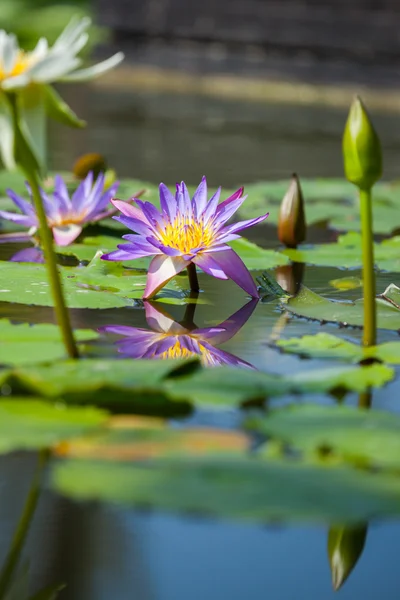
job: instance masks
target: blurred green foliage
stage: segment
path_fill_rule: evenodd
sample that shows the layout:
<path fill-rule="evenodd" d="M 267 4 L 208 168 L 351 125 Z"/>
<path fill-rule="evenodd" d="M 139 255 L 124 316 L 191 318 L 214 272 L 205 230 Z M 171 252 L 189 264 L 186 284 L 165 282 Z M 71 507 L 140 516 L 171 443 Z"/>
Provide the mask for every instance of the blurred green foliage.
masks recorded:
<path fill-rule="evenodd" d="M 24 49 L 29 50 L 33 48 L 40 37 L 46 37 L 51 45 L 72 17 L 74 14 L 80 17 L 91 16 L 90 0 L 75 0 L 59 3 L 52 0 L 0 0 L 0 29 L 4 29 L 9 32 L 14 32 L 17 36 L 20 44 Z M 104 31 L 96 27 L 91 27 L 89 42 L 83 52 L 90 50 L 100 39 L 104 39 Z"/>

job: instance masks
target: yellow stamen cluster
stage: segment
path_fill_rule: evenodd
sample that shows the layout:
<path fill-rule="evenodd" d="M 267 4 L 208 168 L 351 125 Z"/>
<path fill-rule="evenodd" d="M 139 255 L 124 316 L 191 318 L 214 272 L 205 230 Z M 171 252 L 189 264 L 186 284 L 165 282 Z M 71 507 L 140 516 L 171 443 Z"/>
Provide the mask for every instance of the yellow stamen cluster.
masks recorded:
<path fill-rule="evenodd" d="M 193 249 L 200 247 L 207 247 L 211 245 L 213 241 L 215 233 L 212 226 L 203 223 L 203 218 L 198 221 L 185 215 L 178 214 L 173 222 L 166 225 L 165 229 L 159 231 L 159 240 L 166 246 L 177 249 L 184 253 L 189 252 Z"/>
<path fill-rule="evenodd" d="M 168 359 L 189 358 L 199 356 L 197 353 L 188 350 L 188 349 L 184 347 L 183 348 L 178 338 L 174 345 L 160 355 L 159 357 L 163 359 Z M 201 353 L 200 355 L 201 361 L 204 366 L 214 363 L 212 357 L 209 351 L 203 346 L 199 342 L 198 346 Z"/>
<path fill-rule="evenodd" d="M 31 59 L 30 54 L 20 50 L 14 65 L 10 72 L 6 73 L 4 69 L 4 65 L 0 62 L 0 81 L 1 81 L 7 78 L 16 76 L 24 73 L 31 64 L 32 60 Z"/>

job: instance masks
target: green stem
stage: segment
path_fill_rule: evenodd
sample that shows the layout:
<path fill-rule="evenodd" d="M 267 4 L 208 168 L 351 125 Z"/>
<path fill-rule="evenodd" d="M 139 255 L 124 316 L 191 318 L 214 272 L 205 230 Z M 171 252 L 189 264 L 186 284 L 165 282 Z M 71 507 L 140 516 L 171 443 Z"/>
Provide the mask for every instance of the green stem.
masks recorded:
<path fill-rule="evenodd" d="M 197 276 L 196 267 L 194 263 L 190 263 L 187 268 L 187 270 L 191 292 L 199 292 L 200 290 Z"/>
<path fill-rule="evenodd" d="M 376 294 L 374 264 L 373 228 L 372 223 L 372 213 L 371 190 L 360 190 L 360 203 L 361 221 L 362 243 L 363 271 L 364 301 L 364 321 L 363 342 L 364 346 L 376 345 L 376 302 L 375 298 Z"/>
<path fill-rule="evenodd" d="M 0 572 L 0 599 L 3 599 L 11 582 L 14 572 L 19 560 L 37 504 L 40 492 L 41 481 L 43 472 L 47 462 L 48 454 L 47 450 L 42 450 L 39 453 L 37 466 L 31 486 L 21 515 L 12 539 L 10 548 L 3 566 Z"/>
<path fill-rule="evenodd" d="M 53 238 L 52 233 L 48 225 L 46 216 L 41 197 L 37 172 L 33 165 L 32 154 L 28 141 L 25 137 L 21 127 L 17 97 L 13 94 L 10 94 L 10 101 L 12 109 L 13 119 L 13 125 L 16 144 L 17 162 L 23 170 L 30 185 L 35 209 L 39 222 L 39 233 L 44 252 L 45 261 L 48 273 L 54 304 L 57 322 L 60 328 L 64 344 L 69 357 L 74 358 L 78 358 L 79 356 L 76 344 L 74 339 L 68 310 L 64 299 L 61 281 L 57 265 L 56 257 L 53 246 Z"/>

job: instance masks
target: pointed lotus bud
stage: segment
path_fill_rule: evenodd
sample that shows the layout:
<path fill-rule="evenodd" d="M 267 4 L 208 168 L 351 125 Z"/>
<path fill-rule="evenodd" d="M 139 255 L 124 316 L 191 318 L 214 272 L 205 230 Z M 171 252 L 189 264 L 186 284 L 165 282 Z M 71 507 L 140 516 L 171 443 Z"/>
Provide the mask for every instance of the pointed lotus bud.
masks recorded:
<path fill-rule="evenodd" d="M 294 297 L 299 291 L 303 280 L 305 264 L 303 263 L 292 262 L 291 264 L 278 266 L 275 270 L 275 277 L 277 281 L 281 288 Z"/>
<path fill-rule="evenodd" d="M 73 167 L 73 172 L 75 176 L 79 179 L 85 179 L 89 172 L 92 170 L 95 178 L 101 173 L 106 171 L 107 167 L 106 161 L 102 155 L 97 153 L 89 153 L 83 155 L 76 160 Z"/>
<path fill-rule="evenodd" d="M 291 182 L 287 191 L 281 203 L 278 222 L 278 238 L 283 244 L 290 248 L 294 248 L 306 239 L 306 222 L 304 206 L 304 201 L 299 179 L 296 174 L 293 174 Z"/>
<path fill-rule="evenodd" d="M 332 577 L 332 584 L 335 592 L 342 586 L 356 565 L 363 551 L 367 534 L 367 526 L 353 527 L 344 527 L 330 528 L 328 536 L 328 554 Z"/>
<path fill-rule="evenodd" d="M 344 169 L 346 178 L 352 183 L 361 189 L 367 190 L 371 188 L 374 184 L 382 175 L 382 156 L 380 140 L 374 128 L 364 105 L 359 97 L 355 97 L 351 105 L 343 136 L 343 147 Z"/>

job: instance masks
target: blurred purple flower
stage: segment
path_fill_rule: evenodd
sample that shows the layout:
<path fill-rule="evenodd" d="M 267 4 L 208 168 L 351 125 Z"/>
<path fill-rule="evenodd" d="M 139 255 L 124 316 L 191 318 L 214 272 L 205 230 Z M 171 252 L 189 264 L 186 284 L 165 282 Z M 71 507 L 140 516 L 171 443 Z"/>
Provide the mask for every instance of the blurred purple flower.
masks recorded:
<path fill-rule="evenodd" d="M 13 255 L 9 260 L 12 262 L 19 262 L 38 263 L 40 264 L 45 263 L 43 252 L 41 249 L 35 246 L 36 247 L 30 247 L 20 250 Z"/>
<path fill-rule="evenodd" d="M 242 366 L 254 369 L 252 365 L 229 353 L 214 347 L 231 339 L 243 326 L 251 316 L 257 304 L 257 300 L 253 299 L 222 323 L 216 326 L 198 329 L 194 324 L 180 323 L 172 319 L 169 314 L 154 303 L 145 301 L 146 320 L 151 330 L 126 326 L 110 325 L 99 328 L 100 332 L 110 333 L 124 336 L 122 340 L 117 340 L 116 345 L 120 353 L 132 358 L 158 359 L 163 358 L 189 358 L 195 356 L 199 356 L 204 366 L 218 366 L 224 364 Z"/>
<path fill-rule="evenodd" d="M 227 243 L 240 237 L 237 232 L 256 224 L 267 218 L 268 214 L 249 220 L 224 226 L 246 199 L 241 188 L 223 202 L 219 203 L 221 187 L 208 202 L 206 178 L 204 176 L 191 201 L 185 182 L 177 184 L 175 198 L 164 184 L 159 185 L 161 213 L 151 203 L 135 200 L 137 207 L 132 206 L 125 202 L 114 199 L 113 203 L 124 215 L 114 218 L 124 224 L 139 235 L 126 235 L 122 237 L 130 243 L 119 245 L 117 250 L 101 257 L 106 260 L 122 261 L 148 256 L 155 256 L 150 264 L 144 298 L 151 298 L 172 278 L 192 263 L 208 274 L 220 279 L 230 279 L 234 281 L 252 297 L 258 298 L 257 288 L 251 275 L 241 259 Z"/>
<path fill-rule="evenodd" d="M 80 234 L 85 223 L 98 221 L 115 214 L 115 209 L 107 210 L 107 206 L 117 190 L 118 181 L 104 191 L 104 175 L 100 174 L 94 183 L 93 178 L 93 173 L 90 172 L 70 197 L 65 183 L 61 176 L 55 175 L 55 189 L 51 196 L 41 189 L 41 195 L 49 226 L 52 230 L 55 242 L 61 246 L 66 246 L 72 243 Z M 29 233 L 32 237 L 38 228 L 38 219 L 33 205 L 9 189 L 7 193 L 22 213 L 16 213 L 0 210 L 0 217 L 14 222 L 30 229 Z M 31 189 L 27 186 L 29 194 Z"/>

